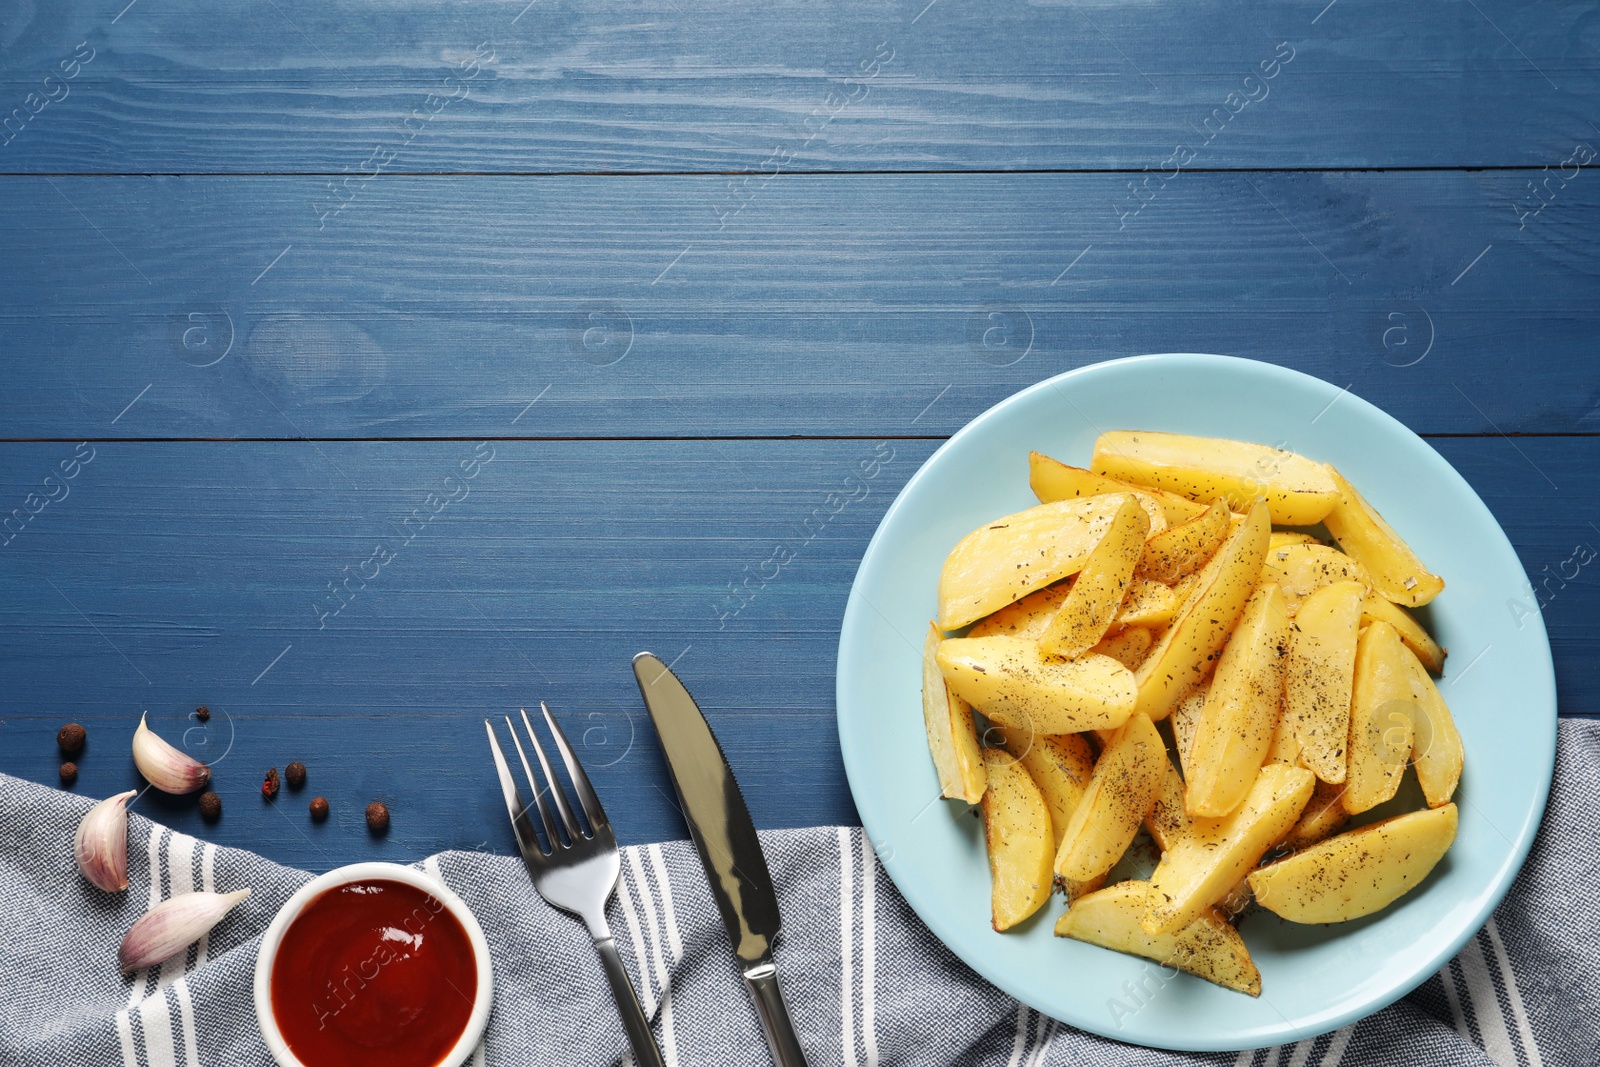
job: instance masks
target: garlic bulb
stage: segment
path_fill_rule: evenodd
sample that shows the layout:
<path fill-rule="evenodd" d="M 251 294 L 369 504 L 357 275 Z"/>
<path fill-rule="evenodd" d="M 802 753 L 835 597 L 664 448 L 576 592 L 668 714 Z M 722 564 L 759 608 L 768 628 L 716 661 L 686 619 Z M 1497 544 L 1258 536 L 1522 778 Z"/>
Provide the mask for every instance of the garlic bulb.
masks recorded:
<path fill-rule="evenodd" d="M 132 744 L 133 758 L 141 774 L 156 788 L 171 794 L 186 794 L 204 787 L 212 774 L 206 766 L 168 743 L 149 729 L 143 714 Z"/>
<path fill-rule="evenodd" d="M 249 888 L 230 893 L 196 892 L 180 894 L 157 905 L 135 922 L 124 938 L 119 949 L 119 962 L 124 972 L 130 972 L 160 963 L 176 954 L 207 933 L 241 900 L 250 894 Z"/>
<path fill-rule="evenodd" d="M 80 871 L 91 883 L 108 892 L 117 892 L 127 888 L 127 827 L 126 802 L 138 794 L 131 790 L 102 801 L 94 806 L 85 816 L 77 828 L 74 845 L 76 859 Z"/>

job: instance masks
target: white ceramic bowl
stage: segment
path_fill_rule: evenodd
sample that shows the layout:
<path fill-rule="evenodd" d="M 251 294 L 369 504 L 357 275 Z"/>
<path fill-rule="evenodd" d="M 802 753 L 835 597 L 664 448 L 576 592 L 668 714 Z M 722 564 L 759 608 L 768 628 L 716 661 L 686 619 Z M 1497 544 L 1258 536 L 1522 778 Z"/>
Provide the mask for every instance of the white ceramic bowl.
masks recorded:
<path fill-rule="evenodd" d="M 492 1000 L 492 974 L 489 947 L 479 924 L 467 905 L 441 881 L 415 868 L 385 862 L 364 862 L 338 868 L 313 879 L 292 896 L 278 912 L 261 940 L 254 973 L 254 1001 L 260 1031 L 278 1067 L 308 1067 L 291 1051 L 278 1026 L 271 1004 L 271 976 L 278 949 L 286 930 L 310 900 L 329 889 L 355 882 L 390 879 L 422 890 L 441 902 L 463 927 L 472 946 L 476 967 L 477 987 L 472 1009 L 462 1034 L 441 1062 L 441 1067 L 457 1067 L 473 1052 L 486 1027 Z"/>

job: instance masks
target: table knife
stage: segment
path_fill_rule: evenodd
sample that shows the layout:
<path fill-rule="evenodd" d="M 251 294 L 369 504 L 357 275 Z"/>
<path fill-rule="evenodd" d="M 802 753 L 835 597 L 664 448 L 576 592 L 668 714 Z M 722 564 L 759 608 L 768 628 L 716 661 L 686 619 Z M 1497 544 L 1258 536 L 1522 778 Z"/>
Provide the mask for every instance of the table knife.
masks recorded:
<path fill-rule="evenodd" d="M 658 734 L 690 833 L 696 846 L 777 1067 L 805 1067 L 806 1059 L 780 992 L 773 951 L 781 926 L 777 898 L 751 816 L 722 750 L 698 706 L 676 675 L 652 653 L 641 652 L 632 660 L 635 677 Z"/>

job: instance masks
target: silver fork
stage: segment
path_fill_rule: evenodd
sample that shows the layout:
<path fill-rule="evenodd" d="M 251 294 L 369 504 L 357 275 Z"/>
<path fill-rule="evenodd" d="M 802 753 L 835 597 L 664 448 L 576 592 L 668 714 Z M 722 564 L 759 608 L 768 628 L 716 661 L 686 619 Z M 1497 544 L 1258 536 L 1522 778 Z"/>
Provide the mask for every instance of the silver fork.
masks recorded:
<path fill-rule="evenodd" d="M 612 829 L 584 770 L 543 701 L 540 708 L 571 779 L 590 829 L 587 835 L 581 829 L 524 709 L 520 714 L 566 837 L 561 836 L 509 715 L 505 718 L 534 798 L 550 849 L 544 850 L 489 719 L 485 722 L 493 757 L 522 858 L 538 893 L 550 904 L 581 919 L 586 925 L 601 959 L 636 1060 L 641 1067 L 664 1067 L 664 1062 L 638 998 L 627 975 L 604 913 L 620 877 L 620 857 Z"/>

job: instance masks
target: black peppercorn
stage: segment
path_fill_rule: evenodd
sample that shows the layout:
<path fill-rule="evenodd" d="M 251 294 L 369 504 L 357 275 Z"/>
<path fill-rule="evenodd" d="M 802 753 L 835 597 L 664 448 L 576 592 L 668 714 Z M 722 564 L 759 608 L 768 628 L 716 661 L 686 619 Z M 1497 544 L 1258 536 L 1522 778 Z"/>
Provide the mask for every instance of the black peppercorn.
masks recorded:
<path fill-rule="evenodd" d="M 83 749 L 86 738 L 86 731 L 82 725 L 75 723 L 69 723 L 59 730 L 57 736 L 57 743 L 62 752 L 69 755 L 75 755 Z"/>
<path fill-rule="evenodd" d="M 313 820 L 320 822 L 326 819 L 329 813 L 329 804 L 326 798 L 319 796 L 314 798 L 310 803 L 310 814 Z"/>
<path fill-rule="evenodd" d="M 275 797 L 279 790 L 280 784 L 280 776 L 278 771 L 275 767 L 269 769 L 266 773 L 261 789 L 262 796 L 269 800 Z"/>
<path fill-rule="evenodd" d="M 366 809 L 366 821 L 370 832 L 378 836 L 387 832 L 390 820 L 389 812 L 385 804 L 380 801 L 373 801 Z"/>
<path fill-rule="evenodd" d="M 201 816 L 208 822 L 214 822 L 220 817 L 222 804 L 220 796 L 215 791 L 207 791 L 200 796 L 198 804 Z"/>
<path fill-rule="evenodd" d="M 65 787 L 69 787 L 74 784 L 78 776 L 78 768 L 75 762 L 67 761 L 60 764 L 59 774 L 61 783 Z"/>
<path fill-rule="evenodd" d="M 293 789 L 300 789 L 306 781 L 306 766 L 301 761 L 292 761 L 286 765 L 284 777 L 288 785 Z"/>
<path fill-rule="evenodd" d="M 210 712 L 207 706 L 198 706 L 195 712 L 196 718 L 203 723 L 208 721 L 210 717 Z"/>

